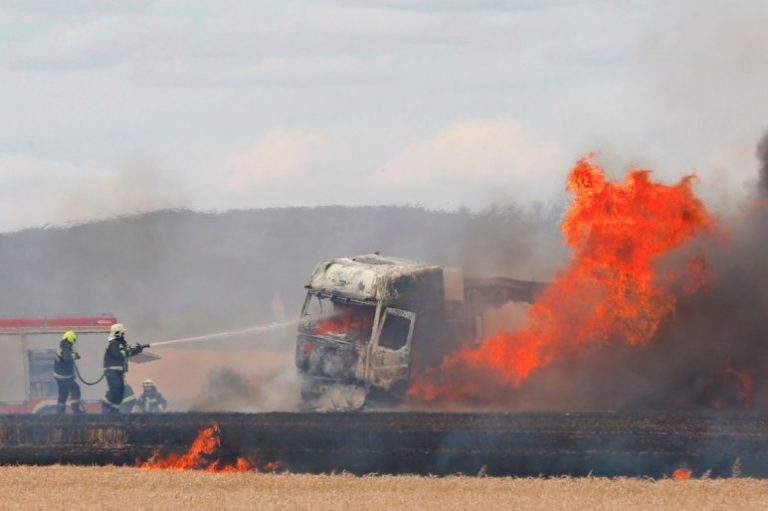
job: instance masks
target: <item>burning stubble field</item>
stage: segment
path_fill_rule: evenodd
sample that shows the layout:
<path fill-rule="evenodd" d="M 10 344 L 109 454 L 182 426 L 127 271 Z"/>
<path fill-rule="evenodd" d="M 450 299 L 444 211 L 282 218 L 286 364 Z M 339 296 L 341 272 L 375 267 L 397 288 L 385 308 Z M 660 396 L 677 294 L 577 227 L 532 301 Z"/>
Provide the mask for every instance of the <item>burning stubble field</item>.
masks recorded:
<path fill-rule="evenodd" d="M 475 475 L 482 472 L 490 476 L 543 476 L 668 477 L 683 465 L 690 469 L 694 479 L 708 474 L 715 478 L 730 477 L 736 464 L 744 477 L 768 477 L 768 416 L 754 412 L 544 413 L 341 413 L 187 414 L 137 415 L 115 417 L 91 415 L 79 417 L 0 416 L 0 465 L 55 465 L 136 465 L 152 460 L 154 468 L 174 468 L 180 461 L 184 467 L 204 468 L 205 463 L 267 472 L 276 469 L 292 473 L 322 474 L 346 472 L 357 474 Z"/>
<path fill-rule="evenodd" d="M 0 508 L 5 509 L 215 509 L 364 509 L 368 510 L 425 509 L 524 509 L 528 510 L 571 509 L 619 509 L 623 510 L 658 509 L 692 510 L 761 509 L 768 507 L 768 481 L 754 479 L 662 480 L 587 478 L 526 478 L 390 476 L 314 475 L 248 473 L 230 474 L 212 474 L 195 471 L 148 471 L 125 467 L 77 467 L 52 466 L 48 467 L 0 467 Z"/>

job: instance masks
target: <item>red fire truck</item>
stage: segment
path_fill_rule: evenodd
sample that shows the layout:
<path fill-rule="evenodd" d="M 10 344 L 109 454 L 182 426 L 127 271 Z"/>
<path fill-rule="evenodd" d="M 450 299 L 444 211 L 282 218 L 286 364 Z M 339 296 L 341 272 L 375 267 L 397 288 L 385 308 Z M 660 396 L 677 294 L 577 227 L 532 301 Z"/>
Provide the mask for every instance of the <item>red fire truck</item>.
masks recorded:
<path fill-rule="evenodd" d="M 83 357 L 77 363 L 83 378 L 95 380 L 102 374 L 102 355 L 110 326 L 118 321 L 114 315 L 104 314 L 95 316 L 65 316 L 41 318 L 22 317 L 18 318 L 0 318 L 0 341 L 2 348 L 0 359 L 0 413 L 50 413 L 54 411 L 57 398 L 57 385 L 52 374 L 55 351 L 65 330 L 73 330 L 79 335 L 74 349 Z M 97 413 L 100 409 L 100 401 L 105 391 L 105 384 L 102 382 L 94 386 L 81 385 L 83 404 L 86 411 Z"/>

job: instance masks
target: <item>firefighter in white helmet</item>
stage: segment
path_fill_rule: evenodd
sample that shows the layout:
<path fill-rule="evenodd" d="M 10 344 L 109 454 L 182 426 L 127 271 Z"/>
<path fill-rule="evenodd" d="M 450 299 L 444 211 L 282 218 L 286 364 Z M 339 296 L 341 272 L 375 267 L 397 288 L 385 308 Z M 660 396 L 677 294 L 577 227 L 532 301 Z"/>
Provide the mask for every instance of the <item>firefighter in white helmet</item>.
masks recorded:
<path fill-rule="evenodd" d="M 126 329 L 123 324 L 118 323 L 111 326 L 107 347 L 105 351 L 103 362 L 108 389 L 102 404 L 102 411 L 105 413 L 118 414 L 125 395 L 125 374 L 128 370 L 128 358 L 137 355 L 150 345 L 137 345 L 133 347 L 128 346 L 125 336 Z"/>
<path fill-rule="evenodd" d="M 136 404 L 139 410 L 146 413 L 156 413 L 166 411 L 167 407 L 167 402 L 163 395 L 158 390 L 154 382 L 149 378 L 143 381 L 143 391 L 137 400 Z"/>

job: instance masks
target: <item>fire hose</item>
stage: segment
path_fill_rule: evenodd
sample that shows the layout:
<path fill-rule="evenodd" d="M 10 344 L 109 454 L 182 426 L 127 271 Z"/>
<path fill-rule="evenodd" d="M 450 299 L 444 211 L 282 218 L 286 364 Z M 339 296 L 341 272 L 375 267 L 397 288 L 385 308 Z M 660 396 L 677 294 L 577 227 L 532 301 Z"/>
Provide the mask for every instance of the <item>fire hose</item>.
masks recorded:
<path fill-rule="evenodd" d="M 92 382 L 86 381 L 81 375 L 78 368 L 77 364 L 75 362 L 74 366 L 75 372 L 77 376 L 77 377 L 83 384 L 91 386 L 98 384 L 105 376 L 107 371 L 103 371 L 98 379 Z"/>
<path fill-rule="evenodd" d="M 102 372 L 99 378 L 92 382 L 85 380 L 81 375 L 78 367 L 76 362 L 73 362 L 74 369 L 78 379 L 84 384 L 90 386 L 96 385 L 102 381 L 105 377 L 106 373 L 106 369 Z M 142 344 L 137 344 L 135 348 L 141 348 L 142 350 L 151 346 L 148 344 L 140 345 Z M 77 358 L 80 359 L 79 355 Z"/>

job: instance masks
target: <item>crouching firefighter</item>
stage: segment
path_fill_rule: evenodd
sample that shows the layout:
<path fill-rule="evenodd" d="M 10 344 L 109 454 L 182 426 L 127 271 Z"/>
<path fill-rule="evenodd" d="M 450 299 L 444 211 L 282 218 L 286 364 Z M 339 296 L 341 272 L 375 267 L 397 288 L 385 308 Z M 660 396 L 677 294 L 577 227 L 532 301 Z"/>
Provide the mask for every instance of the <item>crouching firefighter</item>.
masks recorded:
<path fill-rule="evenodd" d="M 79 386 L 75 379 L 75 360 L 80 358 L 79 354 L 72 349 L 78 337 L 74 331 L 66 331 L 63 336 L 59 346 L 56 350 L 53 368 L 53 376 L 57 383 L 58 389 L 57 414 L 64 414 L 66 410 L 66 404 L 68 397 L 73 414 L 78 414 L 83 413 L 80 401 L 81 395 L 81 391 Z"/>
<path fill-rule="evenodd" d="M 163 395 L 158 390 L 152 379 L 146 379 L 143 383 L 143 391 L 136 403 L 141 412 L 148 413 L 156 413 L 165 412 L 167 408 L 167 402 Z"/>
<path fill-rule="evenodd" d="M 125 336 L 126 329 L 123 324 L 118 323 L 111 326 L 106 350 L 104 356 L 104 371 L 108 389 L 102 404 L 103 413 L 119 414 L 125 393 L 125 374 L 128 370 L 128 358 L 137 355 L 150 346 L 137 344 L 133 347 L 128 346 Z"/>

